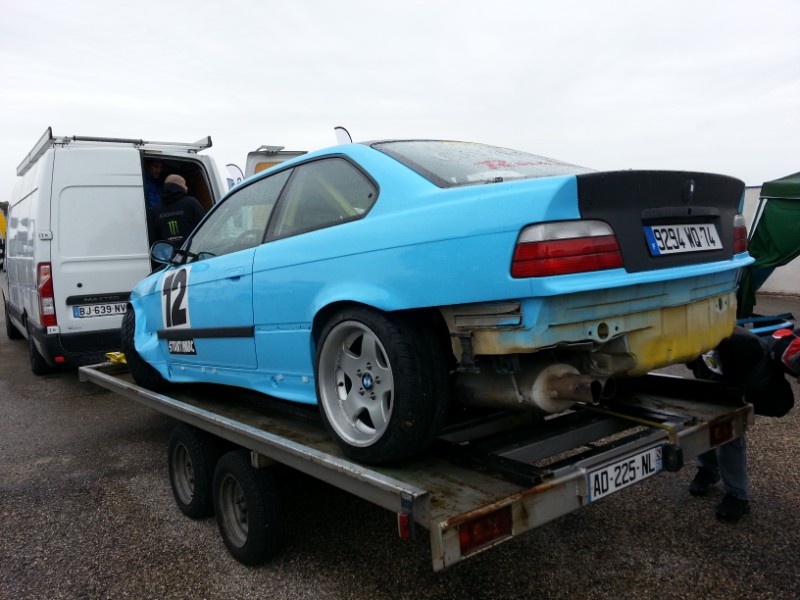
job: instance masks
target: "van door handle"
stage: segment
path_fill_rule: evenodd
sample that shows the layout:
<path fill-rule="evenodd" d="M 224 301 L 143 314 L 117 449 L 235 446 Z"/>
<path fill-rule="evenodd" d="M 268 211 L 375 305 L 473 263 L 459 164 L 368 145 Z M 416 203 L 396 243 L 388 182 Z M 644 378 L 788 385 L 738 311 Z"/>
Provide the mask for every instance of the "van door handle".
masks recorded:
<path fill-rule="evenodd" d="M 226 278 L 231 279 L 237 280 L 242 276 L 244 272 L 244 268 L 231 268 L 226 273 Z"/>

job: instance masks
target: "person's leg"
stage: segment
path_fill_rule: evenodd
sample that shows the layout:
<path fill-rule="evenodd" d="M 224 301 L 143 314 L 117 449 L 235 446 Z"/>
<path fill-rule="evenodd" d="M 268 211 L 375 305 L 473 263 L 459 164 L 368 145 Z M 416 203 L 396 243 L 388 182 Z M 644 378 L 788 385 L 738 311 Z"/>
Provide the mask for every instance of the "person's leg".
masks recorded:
<path fill-rule="evenodd" d="M 747 470 L 746 445 L 745 438 L 740 437 L 726 444 L 718 449 L 719 468 L 726 494 L 715 510 L 718 520 L 736 522 L 750 511 L 749 500 L 749 480 Z"/>
<path fill-rule="evenodd" d="M 749 496 L 749 480 L 747 470 L 746 445 L 745 437 L 739 437 L 717 449 L 718 463 L 718 471 L 721 476 L 725 492 L 741 500 L 747 500 Z"/>
<path fill-rule="evenodd" d="M 698 470 L 703 470 L 718 476 L 720 475 L 720 470 L 718 457 L 716 448 L 700 455 L 696 459 Z"/>
<path fill-rule="evenodd" d="M 689 487 L 689 492 L 695 496 L 702 496 L 707 495 L 711 488 L 720 478 L 720 470 L 717 450 L 711 450 L 698 456 L 696 462 L 698 470 Z"/>

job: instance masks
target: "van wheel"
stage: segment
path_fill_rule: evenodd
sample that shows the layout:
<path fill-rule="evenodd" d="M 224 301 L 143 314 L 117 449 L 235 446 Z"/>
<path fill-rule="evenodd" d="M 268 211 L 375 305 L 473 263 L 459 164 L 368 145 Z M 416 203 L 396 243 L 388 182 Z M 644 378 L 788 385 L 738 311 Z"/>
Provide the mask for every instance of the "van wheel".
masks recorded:
<path fill-rule="evenodd" d="M 135 315 L 132 307 L 129 305 L 123 319 L 121 330 L 121 350 L 125 355 L 127 364 L 134 379 L 137 384 L 153 391 L 160 392 L 165 390 L 169 387 L 169 382 L 161 376 L 161 374 L 139 356 L 134 344 L 135 320 Z"/>
<path fill-rule="evenodd" d="M 51 373 L 55 370 L 46 361 L 36 347 L 32 334 L 29 334 L 28 340 L 29 352 L 29 356 L 31 371 L 36 375 L 46 375 Z"/>
<path fill-rule="evenodd" d="M 7 337 L 12 340 L 22 339 L 22 335 L 19 330 L 15 327 L 11 321 L 8 309 L 8 303 L 4 303 L 5 318 L 6 330 Z"/>
<path fill-rule="evenodd" d="M 177 425 L 170 436 L 168 454 L 168 460 L 170 483 L 176 503 L 183 513 L 193 519 L 201 519 L 213 513 L 213 492 L 212 487 L 214 471 L 219 457 L 219 450 L 214 437 L 182 423 Z"/>

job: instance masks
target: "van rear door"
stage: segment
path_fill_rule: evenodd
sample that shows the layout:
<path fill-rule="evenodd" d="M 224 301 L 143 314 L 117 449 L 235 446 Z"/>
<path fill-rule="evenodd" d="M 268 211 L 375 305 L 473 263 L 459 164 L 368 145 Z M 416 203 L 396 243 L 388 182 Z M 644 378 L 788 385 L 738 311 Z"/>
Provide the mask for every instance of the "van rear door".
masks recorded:
<path fill-rule="evenodd" d="M 129 294 L 135 284 L 150 272 L 148 238 L 140 154 L 135 148 L 94 148 L 65 146 L 55 152 L 51 205 L 52 240 L 51 249 L 53 283 L 57 320 L 62 334 L 87 332 L 119 328 Z"/>

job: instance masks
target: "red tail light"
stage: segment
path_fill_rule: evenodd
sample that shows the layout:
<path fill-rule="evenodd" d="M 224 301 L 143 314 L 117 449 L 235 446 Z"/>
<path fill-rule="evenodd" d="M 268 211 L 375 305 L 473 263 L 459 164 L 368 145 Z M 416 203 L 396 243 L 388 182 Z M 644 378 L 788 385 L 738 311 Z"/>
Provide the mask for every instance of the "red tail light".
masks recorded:
<path fill-rule="evenodd" d="M 459 538 L 461 553 L 465 556 L 478 549 L 486 547 L 492 543 L 513 536 L 513 519 L 511 506 L 507 506 L 463 523 L 459 527 Z"/>
<path fill-rule="evenodd" d="M 57 326 L 57 319 L 55 309 L 55 303 L 50 263 L 39 263 L 37 266 L 37 289 L 39 297 L 40 323 L 44 327 Z"/>
<path fill-rule="evenodd" d="M 547 276 L 600 270 L 623 267 L 623 261 L 617 240 L 612 229 L 607 223 L 600 221 L 570 221 L 568 222 L 546 223 L 534 225 L 525 228 L 520 235 L 513 256 L 511 270 L 512 277 L 518 278 Z"/>
<path fill-rule="evenodd" d="M 746 223 L 744 216 L 740 213 L 737 213 L 734 218 L 734 254 L 745 252 L 748 247 L 748 243 Z"/>

